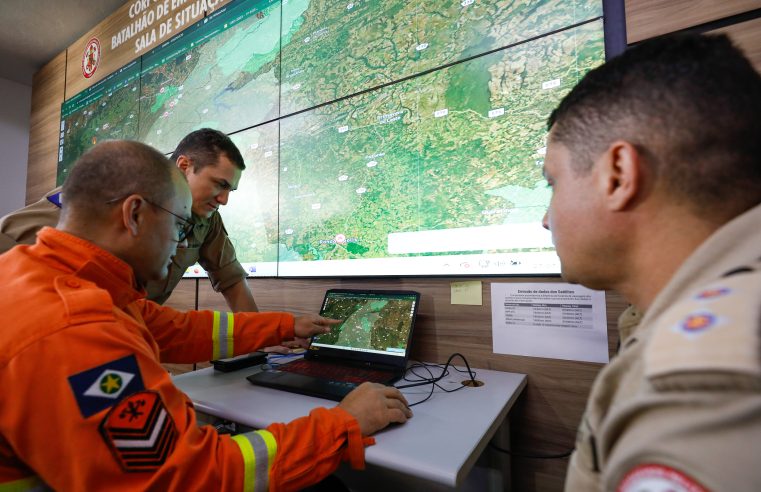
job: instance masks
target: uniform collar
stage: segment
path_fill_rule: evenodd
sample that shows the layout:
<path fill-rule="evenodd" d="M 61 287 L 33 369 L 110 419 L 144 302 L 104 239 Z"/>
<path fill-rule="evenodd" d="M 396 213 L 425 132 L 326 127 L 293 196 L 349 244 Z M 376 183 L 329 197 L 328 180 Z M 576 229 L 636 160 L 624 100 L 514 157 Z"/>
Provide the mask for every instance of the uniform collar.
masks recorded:
<path fill-rule="evenodd" d="M 215 211 L 209 218 L 201 217 L 192 212 L 192 219 L 196 224 L 188 241 L 188 247 L 199 247 L 207 235 L 207 231 L 211 222 L 219 212 Z"/>
<path fill-rule="evenodd" d="M 204 217 L 197 215 L 194 213 L 190 214 L 192 215 L 192 219 L 196 224 L 197 226 L 204 227 L 208 226 L 209 223 L 214 215 L 215 214 L 219 212 L 215 210 L 209 218 Z"/>
<path fill-rule="evenodd" d="M 56 229 L 45 227 L 38 234 L 37 243 L 34 247 L 38 255 L 50 261 L 57 263 L 59 267 L 108 291 L 116 307 L 122 308 L 138 299 L 145 297 L 146 293 L 144 289 L 136 287 L 137 283 L 132 268 L 125 262 L 107 251 L 84 239 Z"/>

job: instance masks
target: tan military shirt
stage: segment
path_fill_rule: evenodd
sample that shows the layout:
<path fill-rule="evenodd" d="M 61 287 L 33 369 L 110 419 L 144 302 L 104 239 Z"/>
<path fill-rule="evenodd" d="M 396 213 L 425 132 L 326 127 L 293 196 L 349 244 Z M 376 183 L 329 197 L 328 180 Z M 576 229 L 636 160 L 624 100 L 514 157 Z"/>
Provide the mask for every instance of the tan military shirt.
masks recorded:
<path fill-rule="evenodd" d="M 761 491 L 761 292 L 761 206 L 757 206 L 718 230 L 687 259 L 642 318 L 622 340 L 620 353 L 600 373 L 595 382 L 577 435 L 576 450 L 571 458 L 565 487 L 567 491 L 628 490 L 721 491 Z M 631 312 L 622 314 L 622 322 L 628 322 Z"/>
<path fill-rule="evenodd" d="M 0 253 L 4 253 L 18 244 L 35 244 L 37 232 L 46 226 L 56 227 L 60 214 L 60 207 L 54 203 L 57 199 L 50 200 L 51 197 L 60 196 L 61 187 L 57 187 L 38 201 L 12 213 L 0 218 Z"/>
<path fill-rule="evenodd" d="M 220 214 L 216 212 L 208 219 L 193 216 L 196 226 L 186 248 L 178 248 L 177 253 L 172 259 L 167 280 L 160 282 L 152 282 L 147 286 L 148 298 L 161 304 L 168 298 L 181 279 L 187 268 L 198 262 L 207 271 L 213 287 L 218 293 L 246 278 L 246 272 L 237 260 L 234 248 L 225 229 Z M 56 227 L 60 214 L 60 208 L 47 198 L 60 192 L 62 188 L 58 187 L 33 204 L 7 215 L 0 220 L 0 254 L 19 244 L 34 244 L 37 232 L 45 226 Z"/>
<path fill-rule="evenodd" d="M 148 298 L 160 303 L 164 303 L 181 279 L 187 268 L 198 262 L 207 272 L 210 280 L 215 291 L 220 292 L 245 279 L 247 275 L 244 269 L 237 259 L 234 248 L 228 236 L 219 212 L 214 212 L 209 219 L 202 218 L 193 214 L 193 219 L 196 223 L 192 235 L 188 237 L 188 244 L 186 248 L 178 248 L 170 266 L 168 276 L 164 282 L 152 282 L 147 286 Z"/>

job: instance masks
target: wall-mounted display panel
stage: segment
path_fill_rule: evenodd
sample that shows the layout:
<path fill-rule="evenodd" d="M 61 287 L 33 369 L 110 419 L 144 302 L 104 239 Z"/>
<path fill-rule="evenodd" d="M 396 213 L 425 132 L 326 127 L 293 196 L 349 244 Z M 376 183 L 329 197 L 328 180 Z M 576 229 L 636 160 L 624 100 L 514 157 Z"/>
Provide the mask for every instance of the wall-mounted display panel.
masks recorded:
<path fill-rule="evenodd" d="M 80 155 L 100 141 L 108 139 L 136 139 L 138 134 L 138 111 L 140 60 L 135 60 L 63 103 L 61 109 L 60 135 L 59 142 L 57 177 L 56 181 L 58 185 L 62 184 L 71 168 Z"/>
<path fill-rule="evenodd" d="M 402 271 L 408 275 L 453 274 L 534 274 L 560 271 L 549 233 L 540 226 L 551 194 L 542 176 L 547 115 L 586 72 L 603 61 L 602 22 L 597 21 L 464 62 L 431 73 L 281 120 L 280 179 L 280 276 L 379 275 Z"/>
<path fill-rule="evenodd" d="M 433 69 L 539 36 L 602 16 L 602 3 L 597 0 L 551 0 L 506 2 L 495 0 L 442 0 L 434 2 L 422 0 L 347 1 L 343 0 L 314 1 L 304 0 L 288 0 L 283 3 L 282 80 L 282 102 L 281 113 L 285 115 Z"/>
<path fill-rule="evenodd" d="M 196 129 L 210 127 L 229 133 L 278 117 L 279 95 L 279 73 L 281 8 L 279 0 L 254 1 L 233 2 L 183 32 L 160 47 L 143 56 L 143 66 L 141 78 L 140 119 L 139 139 L 165 152 L 171 152 L 185 135 Z"/>
<path fill-rule="evenodd" d="M 126 114 L 133 136 L 168 154 L 190 131 L 208 126 L 229 133 L 243 153 L 247 166 L 237 190 L 220 210 L 239 259 L 251 276 L 499 275 L 560 273 L 550 234 L 540 224 L 551 194 L 542 176 L 548 114 L 587 71 L 604 61 L 605 45 L 601 0 L 551 0 L 503 2 L 492 0 L 426 1 L 242 0 L 231 2 L 142 57 L 138 67 L 138 107 Z M 64 145 L 63 155 L 74 155 L 86 148 Z"/>

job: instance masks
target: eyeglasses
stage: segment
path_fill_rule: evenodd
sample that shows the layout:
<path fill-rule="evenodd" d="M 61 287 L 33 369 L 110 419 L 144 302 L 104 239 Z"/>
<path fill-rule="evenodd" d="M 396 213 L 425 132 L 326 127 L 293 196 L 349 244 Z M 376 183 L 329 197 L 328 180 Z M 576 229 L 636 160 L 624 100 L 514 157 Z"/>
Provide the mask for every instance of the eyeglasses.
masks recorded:
<path fill-rule="evenodd" d="M 181 221 L 177 226 L 178 232 L 178 238 L 176 242 L 180 243 L 186 240 L 193 230 L 196 225 L 194 221 L 190 220 L 178 215 L 171 211 L 144 197 L 142 197 L 144 201 L 155 207 L 172 215 Z M 105 204 L 113 204 L 125 199 L 126 197 L 108 200 Z"/>
<path fill-rule="evenodd" d="M 179 219 L 181 223 L 177 225 L 178 229 L 178 237 L 177 242 L 181 242 L 185 241 L 187 237 L 191 234 L 196 224 L 196 223 L 183 217 L 178 215 L 167 209 L 143 197 L 145 201 L 153 206 L 158 208 L 170 214 Z"/>

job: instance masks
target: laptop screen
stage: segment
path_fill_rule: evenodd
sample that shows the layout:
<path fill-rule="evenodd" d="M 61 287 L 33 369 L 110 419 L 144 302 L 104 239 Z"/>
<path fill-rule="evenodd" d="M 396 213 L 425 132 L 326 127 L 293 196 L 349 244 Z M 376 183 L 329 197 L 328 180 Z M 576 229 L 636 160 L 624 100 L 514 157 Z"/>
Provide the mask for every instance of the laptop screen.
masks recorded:
<path fill-rule="evenodd" d="M 340 324 L 332 327 L 330 332 L 313 338 L 309 351 L 339 350 L 345 354 L 350 352 L 406 358 L 419 299 L 419 293 L 408 291 L 343 290 L 333 289 L 327 292 L 319 315 L 344 321 Z"/>

